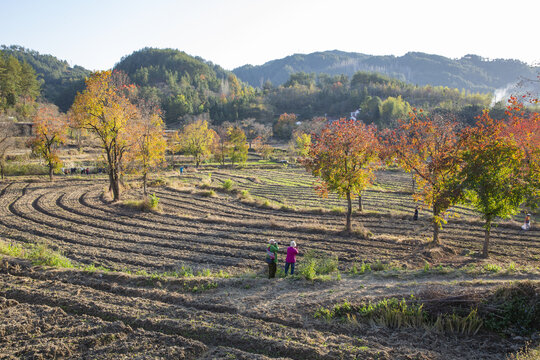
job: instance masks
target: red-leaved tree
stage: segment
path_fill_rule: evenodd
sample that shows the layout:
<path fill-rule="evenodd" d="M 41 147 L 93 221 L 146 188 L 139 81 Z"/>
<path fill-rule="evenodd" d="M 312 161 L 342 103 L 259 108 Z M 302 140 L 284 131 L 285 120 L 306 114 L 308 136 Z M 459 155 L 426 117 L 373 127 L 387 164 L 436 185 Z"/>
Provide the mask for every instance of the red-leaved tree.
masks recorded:
<path fill-rule="evenodd" d="M 533 111 L 526 107 L 527 104 L 534 105 L 538 105 L 540 101 L 537 97 L 533 97 L 529 95 L 524 95 L 519 98 L 514 96 L 510 98 L 506 113 L 509 119 L 506 129 L 506 135 L 523 151 L 524 155 L 523 169 L 525 174 L 524 181 L 529 184 L 529 191 L 527 195 L 528 205 L 532 207 L 538 206 L 540 199 L 540 113 Z"/>
<path fill-rule="evenodd" d="M 417 187 L 417 191 L 414 195 L 415 199 L 432 208 L 433 220 L 433 243 L 439 245 L 439 232 L 444 222 L 444 212 L 459 201 L 462 197 L 462 190 L 460 182 L 457 176 L 461 160 L 460 156 L 461 146 L 457 136 L 457 123 L 451 119 L 438 116 L 431 118 L 424 115 L 422 110 L 410 112 L 409 121 L 401 122 L 400 126 L 395 130 L 389 140 L 388 146 L 392 146 L 393 155 L 404 170 L 413 173 Z"/>
<path fill-rule="evenodd" d="M 350 232 L 352 228 L 351 222 L 352 208 L 352 198 L 363 191 L 373 181 L 373 173 L 371 165 L 377 158 L 378 144 L 376 133 L 376 128 L 357 121 L 341 119 L 325 126 L 320 135 L 313 135 L 308 155 L 300 160 L 309 172 L 322 180 L 316 187 L 321 196 L 327 196 L 328 192 L 336 192 L 339 196 L 347 199 L 348 204 L 346 220 L 346 230 Z"/>

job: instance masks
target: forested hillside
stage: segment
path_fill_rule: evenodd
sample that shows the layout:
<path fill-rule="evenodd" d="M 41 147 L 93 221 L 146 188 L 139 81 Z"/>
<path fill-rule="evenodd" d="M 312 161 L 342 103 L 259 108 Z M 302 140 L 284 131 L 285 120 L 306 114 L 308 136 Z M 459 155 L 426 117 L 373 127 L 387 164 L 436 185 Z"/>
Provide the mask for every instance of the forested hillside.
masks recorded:
<path fill-rule="evenodd" d="M 413 84 L 422 85 L 444 86 L 476 92 L 492 92 L 498 88 L 505 87 L 510 83 L 515 83 L 521 77 L 535 78 L 540 68 L 533 68 L 520 61 L 503 59 L 487 60 L 475 55 L 467 55 L 459 59 L 452 59 L 441 56 L 415 52 L 410 52 L 400 57 L 392 56 L 374 56 L 358 53 L 351 53 L 334 50 L 334 51 L 317 52 L 309 54 L 296 54 L 280 59 L 271 61 L 259 66 L 246 65 L 232 70 L 240 79 L 247 82 L 253 86 L 262 87 L 267 80 L 275 86 L 285 83 L 291 74 L 299 72 L 314 73 L 325 73 L 331 75 L 337 75 L 344 74 L 350 76 L 359 71 L 376 72 Z"/>
<path fill-rule="evenodd" d="M 160 100 L 168 125 L 175 125 L 184 116 L 208 113 L 213 120 L 219 123 L 226 120 L 231 121 L 257 115 L 252 112 L 258 110 L 253 106 L 256 102 L 254 89 L 240 82 L 234 74 L 201 58 L 188 55 L 180 50 L 145 48 L 125 57 L 115 66 L 115 70 L 124 71 L 138 87 L 143 98 Z"/>
<path fill-rule="evenodd" d="M 44 99 L 55 104 L 63 111 L 67 111 L 73 102 L 76 93 L 84 88 L 84 80 L 91 72 L 78 65 L 72 67 L 64 60 L 60 60 L 54 56 L 41 54 L 35 51 L 14 45 L 8 47 L 2 46 L 0 50 L 6 55 L 11 55 L 20 61 L 25 62 L 32 66 L 42 84 L 42 89 L 41 94 Z"/>
<path fill-rule="evenodd" d="M 35 104 L 35 100 L 40 94 L 40 83 L 37 78 L 34 70 L 32 66 L 26 62 L 17 60 L 15 57 L 0 51 L 0 117 L 5 114 L 10 118 L 24 119 L 34 112 Z"/>
<path fill-rule="evenodd" d="M 124 57 L 115 65 L 114 70 L 124 72 L 137 87 L 139 98 L 155 100 L 162 107 L 167 127 L 178 128 L 195 117 L 202 116 L 217 125 L 227 121 L 232 122 L 251 118 L 258 122 L 275 125 L 281 114 L 294 114 L 299 121 L 322 117 L 336 118 L 347 117 L 354 112 L 357 118 L 382 127 L 394 127 L 397 119 L 405 117 L 413 106 L 427 111 L 450 112 L 462 122 L 472 123 L 483 108 L 491 106 L 492 96 L 489 91 L 499 86 L 504 86 L 519 76 L 534 78 L 536 70 L 519 61 L 505 60 L 486 61 L 476 56 L 467 56 L 459 60 L 452 60 L 439 56 L 411 53 L 401 57 L 383 56 L 378 57 L 334 51 L 292 56 L 256 67 L 246 66 L 235 70 L 238 76 L 210 62 L 174 49 L 145 48 Z M 42 83 L 41 96 L 65 112 L 71 106 L 76 92 L 84 89 L 84 80 L 91 72 L 79 66 L 70 67 L 67 62 L 17 46 L 4 47 L 2 52 L 5 58 L 19 59 L 23 67 L 34 69 Z M 239 79 L 250 74 L 259 78 L 245 78 L 252 86 Z"/>

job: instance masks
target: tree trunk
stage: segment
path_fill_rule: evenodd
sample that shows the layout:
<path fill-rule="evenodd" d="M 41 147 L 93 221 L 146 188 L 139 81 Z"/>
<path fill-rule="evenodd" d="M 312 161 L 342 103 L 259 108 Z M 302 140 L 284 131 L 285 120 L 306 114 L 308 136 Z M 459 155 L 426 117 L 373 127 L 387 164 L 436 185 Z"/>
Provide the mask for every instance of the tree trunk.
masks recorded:
<path fill-rule="evenodd" d="M 440 245 L 439 233 L 440 231 L 440 225 L 434 221 L 433 222 L 433 236 L 432 243 L 435 245 Z"/>
<path fill-rule="evenodd" d="M 146 196 L 147 194 L 147 175 L 146 170 L 143 175 L 143 195 Z"/>
<path fill-rule="evenodd" d="M 351 218 L 352 212 L 352 206 L 351 195 L 350 191 L 347 191 L 347 199 L 348 205 L 346 217 L 346 230 L 347 232 L 351 232 L 352 230 Z"/>
<path fill-rule="evenodd" d="M 51 164 L 49 164 L 49 176 L 51 183 L 53 180 L 53 165 Z"/>
<path fill-rule="evenodd" d="M 482 255 L 484 258 L 488 258 L 488 251 L 490 236 L 491 221 L 489 219 L 487 222 L 486 220 L 485 231 L 485 237 L 483 245 L 483 250 Z"/>
<path fill-rule="evenodd" d="M 81 129 L 77 129 L 79 130 L 76 130 L 77 138 L 77 149 L 79 154 L 80 154 L 82 149 L 81 138 Z"/>
<path fill-rule="evenodd" d="M 363 205 L 362 196 L 363 195 L 359 194 L 358 211 L 361 212 L 363 211 Z"/>
<path fill-rule="evenodd" d="M 440 227 L 439 223 L 434 219 L 439 216 L 440 212 L 434 205 L 433 210 L 433 235 L 432 244 L 437 245 L 441 245 L 439 237 Z"/>
<path fill-rule="evenodd" d="M 120 195 L 119 178 L 116 169 L 110 169 L 109 173 L 110 185 L 110 190 L 112 190 L 113 194 L 113 201 L 119 201 L 120 199 Z"/>

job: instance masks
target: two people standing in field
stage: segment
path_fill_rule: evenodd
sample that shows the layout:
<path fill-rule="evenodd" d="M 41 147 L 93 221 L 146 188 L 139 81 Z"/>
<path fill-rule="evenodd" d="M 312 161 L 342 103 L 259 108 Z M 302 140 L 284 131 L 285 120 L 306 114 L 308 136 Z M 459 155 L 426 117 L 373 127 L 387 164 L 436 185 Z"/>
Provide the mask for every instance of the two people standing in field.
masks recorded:
<path fill-rule="evenodd" d="M 269 278 L 275 278 L 277 267 L 277 254 L 279 250 L 278 243 L 274 239 L 270 239 L 269 244 L 266 250 L 266 262 L 268 263 L 269 273 Z M 291 270 L 291 275 L 293 275 L 296 261 L 296 255 L 298 254 L 298 250 L 295 242 L 291 241 L 290 245 L 287 250 L 287 253 L 285 267 L 285 277 L 287 274 L 290 267 Z"/>

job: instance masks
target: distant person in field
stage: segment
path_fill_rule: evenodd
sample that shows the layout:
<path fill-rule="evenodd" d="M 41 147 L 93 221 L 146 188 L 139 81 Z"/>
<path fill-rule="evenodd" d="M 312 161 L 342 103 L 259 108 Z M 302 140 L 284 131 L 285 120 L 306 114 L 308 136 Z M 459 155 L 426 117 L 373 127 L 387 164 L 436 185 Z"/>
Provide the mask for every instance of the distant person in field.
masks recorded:
<path fill-rule="evenodd" d="M 418 208 L 417 206 L 415 209 L 415 211 L 413 216 L 413 220 L 415 221 L 418 220 L 419 213 Z"/>
<path fill-rule="evenodd" d="M 181 166 L 179 169 L 181 175 L 182 175 L 184 170 L 184 166 Z"/>
<path fill-rule="evenodd" d="M 275 276 L 277 268 L 277 253 L 279 249 L 278 244 L 274 239 L 270 239 L 269 244 L 266 250 L 266 262 L 268 263 L 269 273 L 269 278 L 275 278 Z"/>
<path fill-rule="evenodd" d="M 522 229 L 525 230 L 530 230 L 530 220 L 531 214 L 529 213 L 528 212 L 525 218 L 524 224 L 522 225 Z"/>
<path fill-rule="evenodd" d="M 287 276 L 289 268 L 289 266 L 291 270 L 290 274 L 293 275 L 294 273 L 295 266 L 296 260 L 296 256 L 298 253 L 297 245 L 296 245 L 295 241 L 291 241 L 290 245 L 287 249 L 287 254 L 285 262 L 285 276 Z"/>

